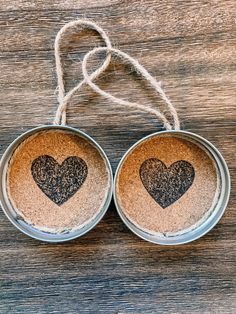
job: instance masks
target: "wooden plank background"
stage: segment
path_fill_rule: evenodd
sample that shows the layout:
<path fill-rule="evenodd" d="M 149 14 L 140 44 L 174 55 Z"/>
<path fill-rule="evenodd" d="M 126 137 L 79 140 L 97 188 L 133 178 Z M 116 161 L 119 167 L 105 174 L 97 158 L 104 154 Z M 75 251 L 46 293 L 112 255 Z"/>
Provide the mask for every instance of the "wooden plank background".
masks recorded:
<path fill-rule="evenodd" d="M 66 22 L 82 17 L 90 18 L 99 23 L 110 34 L 113 44 L 139 60 L 162 84 L 178 111 L 183 128 L 204 136 L 218 147 L 228 163 L 232 177 L 232 193 L 230 203 L 222 220 L 209 234 L 191 244 L 175 247 L 163 247 L 143 241 L 131 233 L 119 219 L 113 203 L 100 224 L 85 236 L 67 244 L 53 245 L 38 242 L 23 235 L 13 227 L 1 211 L 0 216 L 0 313 L 172 313 L 236 313 L 236 236 L 235 183 L 236 167 L 235 154 L 236 120 L 235 108 L 236 100 L 236 8 L 234 0 L 189 1 L 173 0 L 160 1 L 152 0 L 137 1 L 99 0 L 66 0 L 31 1 L 27 0 L 0 0 L 0 97 L 1 103 L 0 126 L 0 149 L 1 155 L 16 136 L 33 127 L 52 122 L 57 104 L 55 95 L 56 81 L 53 45 L 56 33 Z M 125 151 L 140 138 L 162 128 L 161 124 L 153 117 L 143 112 L 134 111 L 113 104 L 96 95 L 88 88 L 84 88 L 73 98 L 68 111 L 68 123 L 92 135 L 107 152 L 114 170 Z M 116 58 L 99 81 L 100 86 L 115 95 L 151 106 L 163 106 L 159 98 L 138 75 L 134 73 L 129 65 L 122 65 Z M 89 49 L 102 43 L 93 31 L 85 31 L 77 35 L 67 35 L 63 49 L 68 90 L 81 79 L 80 60 Z"/>

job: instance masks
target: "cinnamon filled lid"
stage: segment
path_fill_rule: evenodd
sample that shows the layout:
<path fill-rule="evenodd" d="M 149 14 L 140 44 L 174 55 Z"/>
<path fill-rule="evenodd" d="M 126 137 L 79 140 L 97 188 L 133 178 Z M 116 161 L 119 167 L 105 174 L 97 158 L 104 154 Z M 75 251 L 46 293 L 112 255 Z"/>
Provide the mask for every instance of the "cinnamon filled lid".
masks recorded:
<path fill-rule="evenodd" d="M 149 233 L 167 235 L 171 236 L 186 232 L 186 230 L 195 228 L 205 220 L 211 213 L 219 197 L 220 189 L 220 185 L 217 167 L 214 160 L 204 147 L 193 141 L 174 135 L 171 132 L 155 135 L 141 141 L 128 152 L 120 165 L 116 176 L 115 187 L 116 201 L 123 214 L 130 222 L 142 230 Z"/>
<path fill-rule="evenodd" d="M 111 185 L 110 172 L 106 161 L 97 147 L 78 133 L 52 128 L 54 129 L 45 130 L 38 132 L 30 136 L 21 143 L 13 153 L 8 166 L 7 175 L 7 192 L 10 202 L 20 218 L 37 229 L 53 233 L 58 233 L 81 228 L 95 218 L 106 202 Z"/>

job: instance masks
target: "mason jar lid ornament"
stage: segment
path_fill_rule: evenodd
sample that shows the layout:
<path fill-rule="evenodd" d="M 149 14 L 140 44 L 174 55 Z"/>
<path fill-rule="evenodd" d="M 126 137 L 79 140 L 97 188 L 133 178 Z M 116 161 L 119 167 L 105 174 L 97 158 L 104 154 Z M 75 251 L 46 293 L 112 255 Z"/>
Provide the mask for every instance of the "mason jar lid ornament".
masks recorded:
<path fill-rule="evenodd" d="M 83 235 L 97 224 L 105 213 L 110 203 L 112 192 L 112 172 L 110 164 L 104 151 L 90 136 L 81 131 L 66 125 L 66 106 L 72 96 L 85 82 L 84 80 L 66 94 L 63 79 L 63 72 L 60 54 L 60 44 L 62 35 L 69 29 L 80 26 L 94 29 L 99 33 L 108 48 L 112 47 L 109 39 L 102 29 L 92 22 L 85 20 L 78 20 L 66 24 L 57 34 L 55 42 L 55 54 L 58 83 L 58 95 L 59 105 L 55 118 L 54 125 L 40 126 L 25 133 L 19 137 L 8 147 L 1 160 L 0 173 L 0 197 L 3 210 L 11 222 L 20 230 L 31 237 L 48 242 L 60 242 L 70 240 Z M 103 64 L 103 70 L 107 67 L 110 61 L 110 55 L 108 54 Z M 101 72 L 100 67 L 91 75 L 91 79 L 97 77 Z"/>
<path fill-rule="evenodd" d="M 208 141 L 202 137 L 193 133 L 181 130 L 177 113 L 175 108 L 165 94 L 160 84 L 134 59 L 120 50 L 112 48 L 100 47 L 88 52 L 84 58 L 82 65 L 83 74 L 87 84 L 96 92 L 117 104 L 125 105 L 132 108 L 144 110 L 156 115 L 163 123 L 167 131 L 157 132 L 145 137 L 132 146 L 124 155 L 117 168 L 114 181 L 114 199 L 119 215 L 124 222 L 135 234 L 144 239 L 151 242 L 164 245 L 175 245 L 190 242 L 206 234 L 219 220 L 223 214 L 228 202 L 230 191 L 230 178 L 227 166 L 219 151 Z M 87 71 L 88 58 L 103 51 L 114 54 L 124 61 L 129 63 L 154 87 L 166 104 L 172 117 L 172 122 L 162 113 L 158 110 L 117 98 L 101 89 L 90 78 Z"/>

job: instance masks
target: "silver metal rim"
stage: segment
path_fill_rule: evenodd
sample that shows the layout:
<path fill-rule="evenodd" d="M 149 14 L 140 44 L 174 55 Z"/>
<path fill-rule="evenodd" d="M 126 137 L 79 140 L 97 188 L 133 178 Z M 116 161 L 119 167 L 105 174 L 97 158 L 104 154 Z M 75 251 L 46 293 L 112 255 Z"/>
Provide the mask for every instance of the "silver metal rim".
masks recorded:
<path fill-rule="evenodd" d="M 69 241 L 79 237 L 83 235 L 95 227 L 105 214 L 110 204 L 112 196 L 113 184 L 113 180 L 112 169 L 109 161 L 104 151 L 98 143 L 87 134 L 79 130 L 72 127 L 59 125 L 46 125 L 34 128 L 24 133 L 15 139 L 8 147 L 1 158 L 0 165 L 0 203 L 3 211 L 12 224 L 19 230 L 25 234 L 35 239 L 47 242 L 54 243 Z M 9 207 L 6 201 L 6 192 L 3 187 L 3 181 L 5 177 L 4 172 L 7 168 L 8 163 L 14 151 L 19 144 L 23 142 L 26 138 L 35 133 L 51 129 L 55 129 L 68 131 L 83 138 L 87 140 L 97 149 L 104 160 L 108 169 L 109 173 L 109 177 L 110 185 L 104 205 L 93 220 L 86 224 L 82 228 L 71 231 L 67 233 L 60 233 L 56 234 L 44 232 L 32 227 L 28 224 L 21 221 L 21 222 L 18 221 L 16 215 L 14 216 L 12 208 Z"/>
<path fill-rule="evenodd" d="M 158 132 L 151 134 L 143 138 L 130 147 L 120 161 L 116 170 L 113 187 L 113 195 L 115 204 L 119 215 L 122 220 L 129 229 L 135 234 L 141 238 L 145 240 L 156 244 L 165 245 L 178 245 L 188 243 L 198 239 L 210 231 L 218 222 L 221 218 L 227 206 L 230 194 L 230 176 L 228 168 L 226 163 L 223 157 L 213 144 L 204 138 L 196 134 L 186 131 L 179 130 L 179 131 L 172 130 L 166 131 Z M 118 174 L 120 169 L 129 153 L 141 143 L 153 137 L 158 136 L 164 134 L 169 134 L 178 136 L 186 139 L 187 140 L 193 140 L 203 146 L 208 151 L 215 161 L 218 168 L 220 178 L 221 182 L 221 189 L 219 198 L 214 210 L 211 214 L 201 225 L 194 229 L 183 234 L 169 237 L 159 236 L 147 232 L 142 230 L 137 226 L 132 223 L 126 216 L 123 211 L 119 203 L 116 190 L 116 186 Z"/>

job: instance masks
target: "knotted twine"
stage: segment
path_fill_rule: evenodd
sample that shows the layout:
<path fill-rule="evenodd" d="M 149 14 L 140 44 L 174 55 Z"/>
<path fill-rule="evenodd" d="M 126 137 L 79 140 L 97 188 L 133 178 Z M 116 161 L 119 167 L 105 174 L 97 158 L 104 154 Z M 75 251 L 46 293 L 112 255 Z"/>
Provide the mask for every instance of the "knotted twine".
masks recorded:
<path fill-rule="evenodd" d="M 167 130 L 180 130 L 180 125 L 178 115 L 176 110 L 162 88 L 160 83 L 135 59 L 128 54 L 118 49 L 113 48 L 109 38 L 103 29 L 95 23 L 91 21 L 80 19 L 82 20 L 73 21 L 66 24 L 57 34 L 55 42 L 55 52 L 56 68 L 58 80 L 58 98 L 59 104 L 54 121 L 54 124 L 66 124 L 66 113 L 67 105 L 73 94 L 81 88 L 83 84 L 87 84 L 97 93 L 109 100 L 117 104 L 137 109 L 143 110 L 154 115 L 163 122 L 164 126 Z M 141 76 L 148 81 L 150 85 L 154 88 L 166 104 L 168 109 L 172 116 L 173 120 L 173 127 L 167 117 L 157 109 L 154 109 L 135 102 L 131 102 L 123 99 L 118 98 L 103 90 L 93 81 L 102 73 L 106 70 L 111 61 L 111 57 L 113 54 L 119 57 L 122 62 L 128 61 Z M 91 28 L 95 30 L 100 34 L 106 45 L 106 47 L 97 47 L 88 52 L 84 57 L 82 63 L 82 71 L 84 79 L 66 94 L 65 93 L 63 74 L 63 70 L 60 55 L 60 44 L 62 35 L 70 28 L 76 26 L 86 26 L 87 28 Z M 106 52 L 106 58 L 100 68 L 89 75 L 87 70 L 87 66 L 89 58 L 101 52 Z"/>

